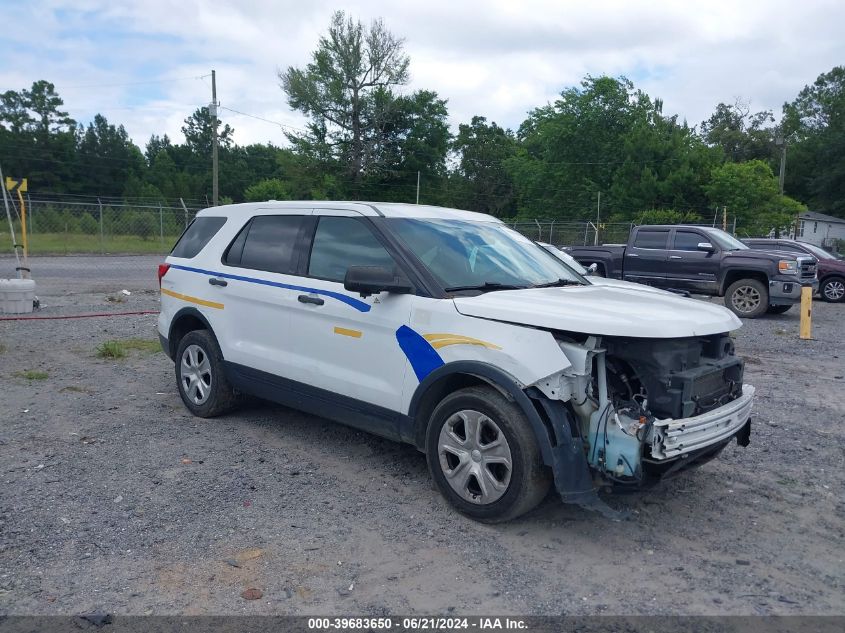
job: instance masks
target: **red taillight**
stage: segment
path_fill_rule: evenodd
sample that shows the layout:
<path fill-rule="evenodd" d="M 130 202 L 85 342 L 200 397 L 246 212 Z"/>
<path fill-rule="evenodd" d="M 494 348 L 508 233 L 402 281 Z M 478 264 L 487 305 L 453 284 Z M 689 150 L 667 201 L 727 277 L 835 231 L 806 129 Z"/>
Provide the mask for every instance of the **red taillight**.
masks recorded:
<path fill-rule="evenodd" d="M 159 285 L 161 288 L 161 283 L 162 279 L 168 271 L 170 267 L 170 264 L 158 264 L 158 277 Z"/>

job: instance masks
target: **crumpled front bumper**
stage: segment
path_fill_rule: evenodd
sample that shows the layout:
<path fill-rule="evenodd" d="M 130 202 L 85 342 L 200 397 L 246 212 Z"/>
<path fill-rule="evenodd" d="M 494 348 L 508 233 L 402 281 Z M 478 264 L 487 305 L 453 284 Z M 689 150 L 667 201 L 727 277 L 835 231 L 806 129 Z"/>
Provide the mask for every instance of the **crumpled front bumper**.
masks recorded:
<path fill-rule="evenodd" d="M 655 420 L 650 435 L 651 459 L 656 461 L 671 460 L 727 440 L 739 433 L 750 417 L 755 391 L 753 386 L 744 383 L 741 397 L 723 406 L 698 416 L 688 418 Z"/>

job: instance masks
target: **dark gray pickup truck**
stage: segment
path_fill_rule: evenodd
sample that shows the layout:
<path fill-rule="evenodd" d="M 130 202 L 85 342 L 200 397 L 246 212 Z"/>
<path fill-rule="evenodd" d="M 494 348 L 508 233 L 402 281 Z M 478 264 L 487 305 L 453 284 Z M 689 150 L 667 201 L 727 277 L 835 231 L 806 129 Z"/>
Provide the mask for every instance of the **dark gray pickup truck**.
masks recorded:
<path fill-rule="evenodd" d="M 711 227 L 648 225 L 633 228 L 627 245 L 612 245 L 573 247 L 567 250 L 583 266 L 597 265 L 597 273 L 603 276 L 641 283 L 662 288 L 687 291 L 691 293 L 725 297 L 725 305 L 739 317 L 754 318 L 766 313 L 783 313 L 800 300 L 801 285 L 817 286 L 816 275 L 817 261 L 813 256 L 753 250 L 726 232 Z"/>

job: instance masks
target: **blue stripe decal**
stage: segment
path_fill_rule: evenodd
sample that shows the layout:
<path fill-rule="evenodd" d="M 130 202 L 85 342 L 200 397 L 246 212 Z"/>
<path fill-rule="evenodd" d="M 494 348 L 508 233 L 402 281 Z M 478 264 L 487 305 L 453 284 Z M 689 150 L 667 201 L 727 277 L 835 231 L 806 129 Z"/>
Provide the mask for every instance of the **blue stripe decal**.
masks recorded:
<path fill-rule="evenodd" d="M 430 373 L 444 364 L 444 362 L 436 350 L 419 333 L 408 327 L 403 325 L 396 330 L 396 338 L 400 347 L 405 354 L 420 382 Z"/>
<path fill-rule="evenodd" d="M 172 268 L 198 273 L 210 276 L 241 281 L 285 289 L 317 294 L 329 297 L 342 302 L 352 307 L 361 312 L 370 312 L 371 306 L 367 303 L 341 293 L 332 291 L 287 284 L 260 279 L 184 266 L 183 265 L 171 264 Z"/>

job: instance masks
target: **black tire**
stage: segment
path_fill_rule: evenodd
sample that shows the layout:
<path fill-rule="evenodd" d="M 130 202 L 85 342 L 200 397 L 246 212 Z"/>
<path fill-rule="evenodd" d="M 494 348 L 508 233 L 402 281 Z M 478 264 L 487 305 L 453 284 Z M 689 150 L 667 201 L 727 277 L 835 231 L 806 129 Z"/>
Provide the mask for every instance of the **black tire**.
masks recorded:
<path fill-rule="evenodd" d="M 180 340 L 175 358 L 175 370 L 178 390 L 185 406 L 196 416 L 206 418 L 218 416 L 232 409 L 237 403 L 237 397 L 225 375 L 221 350 L 214 336 L 207 330 L 195 330 L 188 333 Z M 193 383 L 189 374 L 190 366 L 197 367 Z M 207 366 L 203 363 L 207 363 L 208 370 L 207 374 L 200 369 Z M 204 399 L 200 397 L 201 389 L 206 394 Z M 198 377 L 202 382 L 202 387 L 195 381 Z"/>
<path fill-rule="evenodd" d="M 792 308 L 792 304 L 787 304 L 785 305 L 769 305 L 767 309 L 767 313 L 772 314 L 782 314 L 788 312 Z"/>
<path fill-rule="evenodd" d="M 845 302 L 845 278 L 839 277 L 828 277 L 822 282 L 819 290 L 821 298 L 826 302 L 837 303 Z"/>
<path fill-rule="evenodd" d="M 489 523 L 508 521 L 529 511 L 539 504 L 547 494 L 552 481 L 551 472 L 542 464 L 539 448 L 527 418 L 519 408 L 491 387 L 480 386 L 458 390 L 445 397 L 432 413 L 426 434 L 426 455 L 432 477 L 442 495 L 459 511 L 472 519 Z M 441 432 L 446 424 L 461 411 L 480 414 L 483 427 L 477 435 L 480 441 L 483 434 L 492 432 L 491 426 L 504 436 L 505 446 L 510 453 L 510 471 L 504 492 L 487 488 L 500 496 L 489 504 L 479 500 L 485 495 L 479 494 L 477 502 L 469 501 L 452 487 L 447 478 L 448 456 L 441 458 Z M 505 467 L 495 464 L 488 464 L 478 451 L 471 451 L 480 455 L 477 460 L 468 452 L 466 462 L 452 470 L 459 476 L 472 467 L 483 469 L 492 476 L 491 466 Z M 465 490 L 471 491 L 473 484 L 477 490 L 480 485 L 476 477 L 474 485 L 470 474 Z M 493 435 L 487 446 L 499 446 L 498 435 Z M 451 424 L 452 430 L 462 423 Z M 481 478 L 487 480 L 488 475 L 483 473 Z M 453 453 L 451 459 L 458 460 Z"/>
<path fill-rule="evenodd" d="M 730 285 L 725 294 L 725 306 L 740 318 L 756 318 L 766 313 L 769 306 L 768 301 L 768 291 L 765 284 L 755 279 L 740 279 Z"/>

